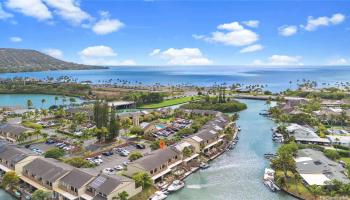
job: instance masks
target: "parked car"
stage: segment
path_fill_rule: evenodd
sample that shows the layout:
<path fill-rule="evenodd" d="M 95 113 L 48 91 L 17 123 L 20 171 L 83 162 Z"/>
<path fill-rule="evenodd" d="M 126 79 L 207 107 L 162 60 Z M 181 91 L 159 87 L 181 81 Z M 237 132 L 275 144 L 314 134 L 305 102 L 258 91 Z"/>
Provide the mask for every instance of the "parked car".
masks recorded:
<path fill-rule="evenodd" d="M 49 144 L 54 144 L 56 142 L 54 140 L 50 139 L 49 139 L 44 143 Z"/>
<path fill-rule="evenodd" d="M 114 170 L 111 168 L 105 168 L 105 170 L 104 168 L 102 172 L 105 174 L 114 174 Z"/>
<path fill-rule="evenodd" d="M 139 149 L 145 149 L 147 147 L 143 144 L 136 144 L 136 148 Z"/>
<path fill-rule="evenodd" d="M 125 150 L 121 150 L 123 151 L 119 152 L 119 155 L 126 157 L 129 155 L 129 151 Z"/>
<path fill-rule="evenodd" d="M 102 155 L 106 156 L 110 156 L 114 154 L 112 151 L 106 151 L 108 152 L 103 152 Z"/>
<path fill-rule="evenodd" d="M 119 166 L 115 166 L 114 169 L 120 171 L 124 169 L 125 168 L 121 165 L 117 165 Z"/>
<path fill-rule="evenodd" d="M 124 161 L 123 164 L 125 167 L 131 162 L 129 161 Z"/>

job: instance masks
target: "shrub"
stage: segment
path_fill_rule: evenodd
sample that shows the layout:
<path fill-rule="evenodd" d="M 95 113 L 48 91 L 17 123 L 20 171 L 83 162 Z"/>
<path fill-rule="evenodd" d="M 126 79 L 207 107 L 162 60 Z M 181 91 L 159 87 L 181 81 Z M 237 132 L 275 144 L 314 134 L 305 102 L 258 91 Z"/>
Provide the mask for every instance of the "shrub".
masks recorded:
<path fill-rule="evenodd" d="M 324 150 L 324 155 L 333 160 L 335 160 L 339 158 L 340 158 L 340 156 L 338 152 L 335 150 L 328 149 Z"/>
<path fill-rule="evenodd" d="M 80 157 L 73 157 L 75 158 L 70 158 L 65 161 L 65 163 L 66 163 L 75 167 L 80 168 L 90 168 L 95 167 L 95 164 L 93 164 L 86 160 Z"/>
<path fill-rule="evenodd" d="M 136 152 L 132 152 L 129 156 L 129 160 L 132 161 L 134 161 L 144 156 L 143 155 L 141 152 L 137 151 L 134 151 Z"/>
<path fill-rule="evenodd" d="M 65 155 L 65 151 L 62 149 L 57 148 L 53 148 L 49 150 L 44 153 L 45 158 L 51 158 L 58 159 L 64 156 Z"/>

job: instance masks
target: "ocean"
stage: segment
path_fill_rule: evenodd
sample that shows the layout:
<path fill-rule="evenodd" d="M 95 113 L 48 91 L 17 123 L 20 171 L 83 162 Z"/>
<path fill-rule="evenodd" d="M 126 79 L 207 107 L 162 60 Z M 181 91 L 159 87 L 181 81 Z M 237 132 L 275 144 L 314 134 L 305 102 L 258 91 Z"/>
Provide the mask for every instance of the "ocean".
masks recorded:
<path fill-rule="evenodd" d="M 29 77 L 44 79 L 48 77 L 52 77 L 56 78 L 62 76 L 68 76 L 78 81 L 91 81 L 94 83 L 102 83 L 106 82 L 119 83 L 123 80 L 127 81 L 127 84 L 138 85 L 150 85 L 158 83 L 164 85 L 186 85 L 209 86 L 215 84 L 228 83 L 226 84 L 241 83 L 247 85 L 253 84 L 266 85 L 269 90 L 276 92 L 283 90 L 290 87 L 295 88 L 298 80 L 300 81 L 304 79 L 316 81 L 320 86 L 323 83 L 335 84 L 337 82 L 346 82 L 350 80 L 350 67 L 342 66 L 338 66 L 308 67 L 304 66 L 300 67 L 260 67 L 246 66 L 242 67 L 238 66 L 157 66 L 156 67 L 148 66 L 110 67 L 110 69 L 96 70 L 76 70 L 54 71 L 35 72 L 7 73 L 0 74 L 0 78 Z M 292 84 L 288 83 L 292 80 Z"/>

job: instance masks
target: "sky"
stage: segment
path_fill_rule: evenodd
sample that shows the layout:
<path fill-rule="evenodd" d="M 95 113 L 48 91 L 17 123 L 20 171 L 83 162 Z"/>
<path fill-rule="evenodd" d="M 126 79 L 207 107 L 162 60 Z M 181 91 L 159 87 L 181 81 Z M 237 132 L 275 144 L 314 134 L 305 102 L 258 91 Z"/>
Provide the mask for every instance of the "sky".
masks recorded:
<path fill-rule="evenodd" d="M 280 66 L 350 65 L 350 1 L 287 1 L 215 0 L 184 0 L 180 1 L 170 0 L 133 0 L 129 1 L 125 0 L 0 0 L 0 48 L 13 48 L 34 49 L 63 60 L 80 63 L 95 65 L 212 65 Z"/>

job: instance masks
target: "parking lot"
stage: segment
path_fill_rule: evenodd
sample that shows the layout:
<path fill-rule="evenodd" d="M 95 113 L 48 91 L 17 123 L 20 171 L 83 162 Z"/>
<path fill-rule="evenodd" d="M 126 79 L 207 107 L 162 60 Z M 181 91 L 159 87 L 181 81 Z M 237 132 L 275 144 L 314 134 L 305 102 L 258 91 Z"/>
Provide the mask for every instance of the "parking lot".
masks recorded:
<path fill-rule="evenodd" d="M 106 156 L 102 155 L 102 157 L 103 163 L 94 168 L 100 171 L 101 171 L 106 168 L 112 168 L 112 170 L 115 166 L 122 165 L 123 165 L 123 162 L 128 161 L 128 156 L 120 156 L 118 153 L 114 152 L 113 152 L 114 154 L 110 156 Z M 151 150 L 147 145 L 145 149 L 136 149 L 136 147 L 130 145 L 126 147 L 123 148 L 126 150 L 130 152 L 131 153 L 135 151 L 139 151 L 143 154 L 146 154 L 150 152 Z"/>

